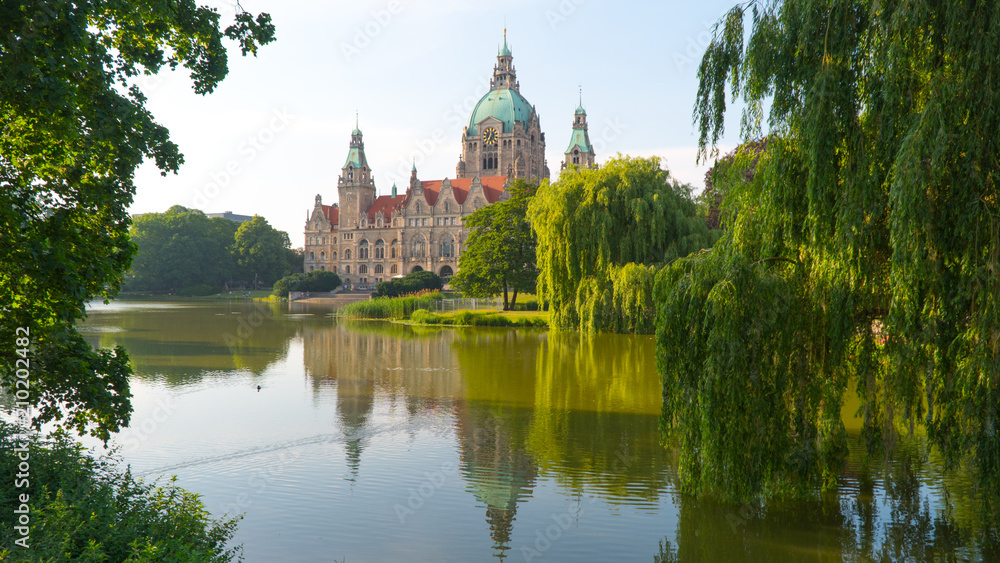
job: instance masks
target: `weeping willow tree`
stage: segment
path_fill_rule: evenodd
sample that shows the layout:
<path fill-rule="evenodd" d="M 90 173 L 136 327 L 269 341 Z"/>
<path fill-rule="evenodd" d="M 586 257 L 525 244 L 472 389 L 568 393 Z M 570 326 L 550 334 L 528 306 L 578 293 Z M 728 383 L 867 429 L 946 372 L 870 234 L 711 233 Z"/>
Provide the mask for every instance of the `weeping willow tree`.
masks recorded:
<path fill-rule="evenodd" d="M 550 303 L 550 325 L 589 331 L 652 332 L 654 313 L 652 303 L 653 269 L 642 266 L 658 266 L 711 245 L 713 239 L 691 196 L 690 187 L 671 179 L 657 158 L 634 158 L 625 156 L 610 160 L 599 170 L 570 171 L 563 174 L 557 183 L 541 186 L 528 209 L 529 221 L 537 234 L 538 296 Z"/>
<path fill-rule="evenodd" d="M 1000 153 L 1000 2 L 974 2 L 789 0 L 740 4 L 723 17 L 701 63 L 695 115 L 703 156 L 721 138 L 727 93 L 747 104 L 741 120 L 744 139 L 760 137 L 765 106 L 769 103 L 767 145 L 759 155 L 745 151 L 734 158 L 723 204 L 727 232 L 711 252 L 679 261 L 659 275 L 656 282 L 658 363 L 664 382 L 664 429 L 680 446 L 682 486 L 692 492 L 736 499 L 816 490 L 816 485 L 834 486 L 843 459 L 846 436 L 839 416 L 845 391 L 855 384 L 862 403 L 863 437 L 871 453 L 888 452 L 901 434 L 924 430 L 949 464 L 968 463 L 976 469 L 988 500 L 1000 491 L 1000 441 L 996 429 L 1000 406 L 1000 204 L 997 185 Z M 757 160 L 752 178 L 739 174 Z"/>

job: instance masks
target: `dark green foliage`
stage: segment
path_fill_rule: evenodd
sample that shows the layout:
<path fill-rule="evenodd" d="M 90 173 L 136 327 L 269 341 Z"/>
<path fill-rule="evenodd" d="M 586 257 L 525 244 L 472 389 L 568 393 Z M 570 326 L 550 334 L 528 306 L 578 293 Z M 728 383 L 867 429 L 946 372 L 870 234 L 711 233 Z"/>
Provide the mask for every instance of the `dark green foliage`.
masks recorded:
<path fill-rule="evenodd" d="M 261 216 L 255 215 L 251 220 L 241 223 L 236 231 L 232 250 L 241 279 L 254 280 L 260 285 L 269 286 L 292 271 L 292 266 L 289 262 L 290 240 L 287 233 L 275 229 Z"/>
<path fill-rule="evenodd" d="M 137 481 L 127 470 L 122 472 L 111 458 L 95 459 L 84 454 L 81 446 L 64 434 L 46 441 L 35 436 L 23 441 L 16 439 L 19 428 L 0 421 L 0 473 L 11 477 L 0 484 L 0 561 L 122 561 L 139 562 L 170 561 L 194 563 L 231 561 L 238 556 L 238 549 L 228 549 L 226 544 L 235 531 L 239 517 L 214 522 L 196 494 L 181 489 L 172 482 L 160 487 Z M 30 509 L 30 541 L 28 550 L 13 544 L 20 536 L 15 530 L 14 510 L 20 506 L 18 494 L 28 494 Z M 20 461 L 15 448 L 27 445 L 31 469 L 27 487 L 15 488 L 13 479 Z"/>
<path fill-rule="evenodd" d="M 134 195 L 133 172 L 145 158 L 152 160 L 163 173 L 177 170 L 184 160 L 164 127 L 154 122 L 139 88 L 128 84 L 137 75 L 182 66 L 189 70 L 197 93 L 210 93 L 227 73 L 227 57 L 218 13 L 191 2 L 141 3 L 105 0 L 0 2 L 0 216 L 0 342 L 9 343 L 0 348 L 0 385 L 13 390 L 15 374 L 15 328 L 31 329 L 31 385 L 29 402 L 42 406 L 37 423 L 70 417 L 75 425 L 91 423 L 97 434 L 105 437 L 129 421 L 128 360 L 122 350 L 98 352 L 86 345 L 73 326 L 84 316 L 86 301 L 113 297 L 118 292 L 135 250 L 127 235 L 130 221 L 127 211 Z M 269 16 L 242 13 L 225 34 L 250 52 L 275 37 Z"/>
<path fill-rule="evenodd" d="M 180 289 L 175 293 L 179 296 L 190 297 L 196 297 L 207 296 L 212 294 L 219 293 L 219 288 L 204 284 L 197 284 L 197 285 L 185 287 Z"/>
<path fill-rule="evenodd" d="M 536 266 L 536 239 L 527 218 L 528 206 L 538 187 L 517 179 L 508 189 L 509 198 L 481 208 L 465 219 L 465 225 L 471 229 L 459 261 L 459 270 L 452 281 L 451 285 L 469 297 L 493 297 L 502 294 L 504 298 L 503 310 L 512 310 L 516 304 L 518 292 L 534 292 L 538 273 Z"/>
<path fill-rule="evenodd" d="M 436 273 L 429 271 L 424 270 L 411 273 L 402 278 L 388 280 L 377 284 L 373 297 L 397 297 L 414 293 L 426 290 L 439 290 L 443 288 L 443 281 Z"/>
<path fill-rule="evenodd" d="M 276 296 L 287 297 L 290 291 L 301 292 L 328 292 L 333 290 L 341 285 L 341 280 L 338 275 L 332 272 L 319 270 L 315 270 L 306 274 L 299 273 L 287 276 L 277 281 L 274 285 L 272 294 Z"/>
<path fill-rule="evenodd" d="M 134 291 L 168 291 L 200 285 L 220 287 L 234 277 L 236 264 L 231 251 L 238 224 L 223 218 L 208 218 L 201 211 L 175 206 L 163 213 L 149 213 L 136 217 L 129 232 L 130 237 L 137 247 L 135 259 L 125 278 L 125 288 Z"/>
<path fill-rule="evenodd" d="M 659 159 L 623 157 L 611 160 L 598 170 L 585 170 L 564 174 L 557 183 L 540 187 L 528 210 L 528 216 L 538 236 L 538 297 L 549 302 L 552 326 L 599 330 L 621 330 L 652 331 L 652 311 L 648 300 L 652 273 L 638 275 L 637 269 L 617 270 L 629 263 L 655 267 L 710 246 L 716 238 L 699 215 L 688 186 L 670 180 L 667 172 L 661 169 Z M 638 302 L 631 302 L 632 297 L 614 294 L 616 290 L 637 294 Z M 644 318 L 626 319 L 617 316 L 627 311 L 631 314 L 641 314 Z"/>
<path fill-rule="evenodd" d="M 793 0 L 739 5 L 724 18 L 702 62 L 696 115 L 703 149 L 721 137 L 727 91 L 745 100 L 744 138 L 759 138 L 765 102 L 771 101 L 766 149 L 738 153 L 727 176 L 723 213 L 732 223 L 712 252 L 675 263 L 657 282 L 659 363 L 664 376 L 665 428 L 680 441 L 683 488 L 737 499 L 835 481 L 842 457 L 841 397 L 849 381 L 857 381 L 865 444 L 873 454 L 892 448 L 898 434 L 922 424 L 950 464 L 969 460 L 977 468 L 984 500 L 995 503 L 1000 493 L 1000 212 L 999 113 L 988 109 L 1000 106 L 1000 4 L 968 1 L 936 2 Z M 753 9 L 749 42 L 744 45 L 744 15 Z M 740 171 L 753 168 L 753 177 L 740 177 Z"/>

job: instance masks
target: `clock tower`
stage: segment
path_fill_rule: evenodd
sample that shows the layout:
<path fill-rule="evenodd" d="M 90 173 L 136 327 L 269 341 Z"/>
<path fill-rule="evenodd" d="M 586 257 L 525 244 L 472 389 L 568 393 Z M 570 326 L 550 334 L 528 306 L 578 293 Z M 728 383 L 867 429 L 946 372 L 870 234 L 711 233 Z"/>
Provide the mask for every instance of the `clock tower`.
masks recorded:
<path fill-rule="evenodd" d="M 491 89 L 479 102 L 473 111 L 468 124 L 463 130 L 462 155 L 456 169 L 457 178 L 504 176 L 538 182 L 549 177 L 549 172 L 545 158 L 545 136 L 541 131 L 539 118 L 535 109 L 520 93 L 511 53 L 507 43 L 505 29 L 503 46 L 499 51 L 491 83 Z"/>

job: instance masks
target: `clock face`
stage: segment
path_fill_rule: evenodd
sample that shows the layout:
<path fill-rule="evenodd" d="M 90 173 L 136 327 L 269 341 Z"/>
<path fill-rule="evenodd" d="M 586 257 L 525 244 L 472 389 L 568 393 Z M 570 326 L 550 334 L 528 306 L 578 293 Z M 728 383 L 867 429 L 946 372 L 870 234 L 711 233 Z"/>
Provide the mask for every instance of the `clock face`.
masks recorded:
<path fill-rule="evenodd" d="M 494 145 L 497 143 L 498 135 L 497 131 L 494 127 L 489 127 L 484 130 L 483 135 L 483 140 L 484 144 L 490 145 Z"/>

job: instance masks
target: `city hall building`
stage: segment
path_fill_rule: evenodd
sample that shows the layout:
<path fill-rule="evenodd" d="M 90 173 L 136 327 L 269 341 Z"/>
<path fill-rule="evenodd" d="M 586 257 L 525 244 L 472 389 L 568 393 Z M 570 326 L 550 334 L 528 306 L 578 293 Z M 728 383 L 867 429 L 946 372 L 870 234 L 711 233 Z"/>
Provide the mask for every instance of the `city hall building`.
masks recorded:
<path fill-rule="evenodd" d="M 305 228 L 305 271 L 325 270 L 337 273 L 346 285 L 363 287 L 414 271 L 429 270 L 447 278 L 454 274 L 468 233 L 463 219 L 479 208 L 506 199 L 508 186 L 517 178 L 536 183 L 550 177 L 545 155 L 545 138 L 536 109 L 521 94 L 506 37 L 498 54 L 489 92 L 477 103 L 462 134 L 462 156 L 456 167 L 456 179 L 420 180 L 414 165 L 405 193 L 399 195 L 394 184 L 390 195 L 378 196 L 365 153 L 362 132 L 356 127 L 352 133 L 347 157 L 338 180 L 338 204 L 324 205 L 321 195 L 317 194 Z M 596 167 L 594 151 L 588 135 L 586 113 L 581 104 L 575 112 L 570 142 L 562 166 Z"/>

